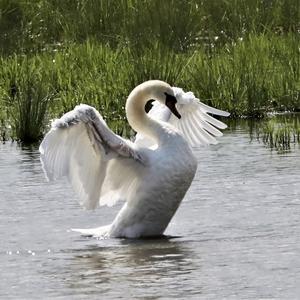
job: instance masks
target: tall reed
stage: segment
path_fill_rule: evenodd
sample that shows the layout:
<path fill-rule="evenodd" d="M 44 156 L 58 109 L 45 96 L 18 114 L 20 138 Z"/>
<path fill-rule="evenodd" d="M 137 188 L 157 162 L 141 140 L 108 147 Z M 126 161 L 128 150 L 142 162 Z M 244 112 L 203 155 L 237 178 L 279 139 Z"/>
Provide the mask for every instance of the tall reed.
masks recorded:
<path fill-rule="evenodd" d="M 296 117 L 292 118 L 281 118 L 281 120 L 277 118 L 273 118 L 267 121 L 262 127 L 257 129 L 257 134 L 262 137 L 263 142 L 269 146 L 270 148 L 274 148 L 279 151 L 286 151 L 291 149 L 292 144 L 300 143 L 300 125 L 299 118 Z"/>
<path fill-rule="evenodd" d="M 5 107 L 5 111 L 6 117 L 10 120 L 10 124 L 12 128 L 12 134 L 19 140 L 25 142 L 33 142 L 39 139 L 43 134 L 43 130 L 45 125 L 45 121 L 48 105 L 54 94 L 50 87 L 47 83 L 48 75 L 44 70 L 46 62 L 39 57 L 31 58 L 14 56 L 6 60 L 0 59 L 0 66 L 1 70 L 0 77 L 2 88 L 2 100 Z"/>
<path fill-rule="evenodd" d="M 197 50 L 189 67 L 190 88 L 198 92 L 205 99 L 213 105 L 221 107 L 230 111 L 233 116 L 249 116 L 256 117 L 262 116 L 269 111 L 300 111 L 300 93 L 299 60 L 296 59 L 300 54 L 296 39 L 293 35 L 288 35 L 283 37 L 272 34 L 264 35 L 266 34 L 258 35 L 250 34 L 246 39 L 242 39 L 234 44 L 228 44 L 224 48 L 215 50 L 211 53 L 207 53 L 202 49 Z"/>
<path fill-rule="evenodd" d="M 268 1 L 254 0 L 231 0 L 225 1 L 213 0 L 207 1 L 189 0 L 185 1 L 179 0 L 162 1 L 158 0 L 68 0 L 41 0 L 37 1 L 27 0 L 1 0 L 0 5 L 1 16 L 0 21 L 0 38 L 3 42 L 0 46 L 0 53 L 10 54 L 14 52 L 43 51 L 59 47 L 69 42 L 82 42 L 88 39 L 95 39 L 105 44 L 109 43 L 113 47 L 125 42 L 138 46 L 148 44 L 157 39 L 173 50 L 183 51 L 203 44 L 209 48 L 212 44 L 218 47 L 245 37 L 250 33 L 258 34 L 272 32 L 283 34 L 289 32 L 297 33 L 299 26 L 299 5 L 298 0 L 272 0 Z"/>

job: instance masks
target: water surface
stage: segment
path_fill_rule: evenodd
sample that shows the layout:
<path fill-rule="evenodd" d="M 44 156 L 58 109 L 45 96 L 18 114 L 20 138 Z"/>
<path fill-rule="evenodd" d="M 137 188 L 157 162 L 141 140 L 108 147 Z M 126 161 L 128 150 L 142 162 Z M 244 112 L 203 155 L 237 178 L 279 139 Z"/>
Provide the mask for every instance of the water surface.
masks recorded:
<path fill-rule="evenodd" d="M 263 144 L 255 140 L 250 141 L 247 130 L 237 128 L 233 131 L 227 131 L 218 145 L 196 149 L 199 165 L 197 173 L 191 188 L 166 232 L 169 238 L 157 240 L 135 240 L 114 239 L 100 240 L 84 238 L 68 230 L 73 227 L 86 228 L 109 224 L 122 204 L 112 208 L 101 208 L 94 212 L 83 211 L 74 199 L 76 198 L 66 181 L 47 183 L 42 174 L 37 147 L 24 148 L 12 143 L 0 144 L 0 231 L 1 235 L 0 254 L 1 277 L 0 284 L 0 299 L 9 299 L 195 299 L 300 299 L 300 152 L 297 148 L 290 152 L 279 154 L 266 148 Z"/>

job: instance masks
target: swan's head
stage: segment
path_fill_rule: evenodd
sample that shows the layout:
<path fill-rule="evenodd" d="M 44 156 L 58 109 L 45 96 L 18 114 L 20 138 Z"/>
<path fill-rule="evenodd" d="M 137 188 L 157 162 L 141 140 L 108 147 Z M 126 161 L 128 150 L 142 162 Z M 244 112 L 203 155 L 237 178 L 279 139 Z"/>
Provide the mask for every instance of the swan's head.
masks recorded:
<path fill-rule="evenodd" d="M 170 110 L 177 118 L 181 118 L 181 116 L 177 110 L 176 106 L 177 100 L 175 96 L 174 92 L 171 86 L 165 82 L 157 80 L 152 80 L 144 83 L 144 87 L 146 92 L 149 93 L 149 97 L 158 101 L 164 105 L 166 105 Z"/>

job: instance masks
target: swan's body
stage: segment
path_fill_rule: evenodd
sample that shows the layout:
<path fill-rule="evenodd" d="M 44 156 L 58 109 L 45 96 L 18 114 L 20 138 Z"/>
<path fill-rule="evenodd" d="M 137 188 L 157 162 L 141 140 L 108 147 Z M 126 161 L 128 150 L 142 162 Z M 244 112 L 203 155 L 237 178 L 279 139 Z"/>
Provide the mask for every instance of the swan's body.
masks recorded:
<path fill-rule="evenodd" d="M 148 165 L 142 169 L 139 175 L 139 185 L 136 189 L 134 194 L 127 201 L 117 216 L 112 225 L 111 230 L 111 235 L 116 236 L 121 236 L 132 237 L 161 235 L 163 233 L 177 209 L 192 181 L 197 167 L 197 162 L 189 146 L 179 133 L 173 132 L 166 128 L 166 131 L 161 132 L 160 136 L 163 142 L 156 150 L 147 150 L 147 155 Z"/>
<path fill-rule="evenodd" d="M 148 81 L 135 88 L 128 97 L 126 104 L 126 112 L 129 123 L 138 134 L 134 143 L 115 135 L 108 127 L 98 112 L 92 107 L 85 105 L 81 105 L 54 122 L 50 131 L 45 137 L 40 147 L 41 158 L 46 175 L 50 179 L 55 179 L 66 175 L 79 196 L 80 203 L 87 209 L 93 209 L 99 205 L 111 205 L 123 198 L 126 202 L 111 225 L 93 229 L 77 230 L 84 234 L 99 236 L 122 237 L 132 238 L 162 235 L 181 202 L 193 179 L 197 168 L 197 162 L 192 152 L 191 145 L 199 143 L 212 143 L 216 141 L 211 135 L 220 136 L 221 132 L 214 127 L 225 128 L 225 125 L 205 113 L 210 112 L 221 115 L 227 115 L 227 113 L 206 106 L 197 100 L 192 93 L 183 93 L 181 89 L 172 88 L 166 83 L 159 81 Z M 145 111 L 145 105 L 149 99 L 158 100 L 148 115 Z M 197 119 L 195 113 L 202 117 Z M 179 114 L 183 113 L 181 121 Z M 171 110 L 175 116 L 171 116 Z"/>

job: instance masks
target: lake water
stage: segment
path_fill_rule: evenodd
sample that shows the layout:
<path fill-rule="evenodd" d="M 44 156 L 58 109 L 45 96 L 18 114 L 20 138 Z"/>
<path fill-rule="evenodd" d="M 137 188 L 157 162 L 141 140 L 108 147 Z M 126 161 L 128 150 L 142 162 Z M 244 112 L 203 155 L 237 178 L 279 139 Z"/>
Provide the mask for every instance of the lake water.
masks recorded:
<path fill-rule="evenodd" d="M 250 141 L 248 131 L 239 127 L 235 130 L 225 132 L 218 145 L 196 150 L 199 166 L 194 182 L 166 232 L 171 238 L 152 240 L 133 240 L 115 239 L 99 240 L 82 237 L 68 229 L 73 227 L 86 228 L 109 224 L 120 207 L 98 209 L 94 212 L 83 211 L 74 199 L 74 195 L 66 181 L 47 183 L 42 173 L 37 147 L 23 149 L 15 144 L 8 143 L 0 145 L 0 229 L 1 236 L 0 253 L 1 276 L 0 281 L 0 299 L 179 299 L 300 299 L 300 152 L 298 146 L 289 153 L 280 154 L 267 148 L 256 140 Z"/>

